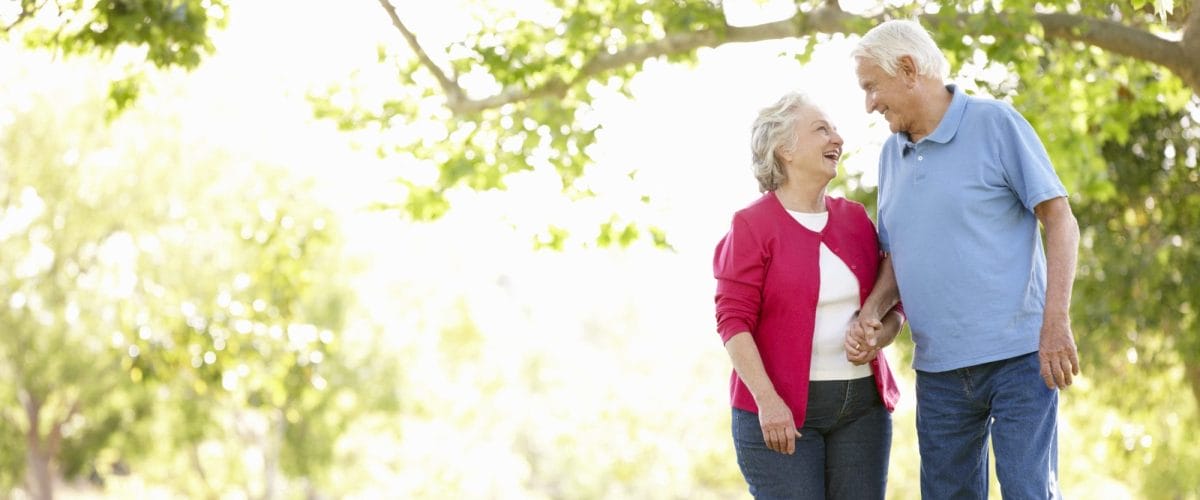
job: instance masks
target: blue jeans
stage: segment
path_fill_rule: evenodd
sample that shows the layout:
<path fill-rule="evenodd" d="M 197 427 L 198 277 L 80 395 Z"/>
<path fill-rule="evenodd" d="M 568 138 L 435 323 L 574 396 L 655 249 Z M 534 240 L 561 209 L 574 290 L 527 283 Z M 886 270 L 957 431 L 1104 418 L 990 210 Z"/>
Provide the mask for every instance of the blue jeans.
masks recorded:
<path fill-rule="evenodd" d="M 738 463 L 749 486 L 750 493 L 757 499 L 797 499 L 801 498 L 884 499 L 891 441 L 891 416 L 882 403 L 872 376 L 853 380 L 811 382 L 807 408 L 807 416 L 796 442 L 796 454 L 786 455 L 766 448 L 757 415 L 737 408 L 732 409 L 732 430 Z"/>
<path fill-rule="evenodd" d="M 1045 499 L 1059 497 L 1057 481 L 1057 390 L 1047 388 L 1041 376 L 1038 354 L 1034 352 L 1008 359 L 937 373 L 917 371 L 916 385 L 917 405 L 917 425 L 921 462 L 921 497 L 926 500 L 953 499 L 986 499 L 988 495 L 988 440 L 991 435 L 996 458 L 996 470 L 1004 499 Z"/>

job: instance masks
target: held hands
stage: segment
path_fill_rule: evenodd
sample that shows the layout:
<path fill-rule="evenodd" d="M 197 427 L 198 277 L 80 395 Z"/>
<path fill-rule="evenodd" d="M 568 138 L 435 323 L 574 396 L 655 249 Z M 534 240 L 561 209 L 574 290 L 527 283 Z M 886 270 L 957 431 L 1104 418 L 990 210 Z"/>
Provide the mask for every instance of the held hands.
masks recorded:
<path fill-rule="evenodd" d="M 801 436 L 796 428 L 792 412 L 785 402 L 776 393 L 771 396 L 757 402 L 758 408 L 758 415 L 765 443 L 769 449 L 789 455 L 794 454 L 796 441 Z"/>
<path fill-rule="evenodd" d="M 1070 326 L 1069 320 L 1045 321 L 1040 333 L 1039 352 L 1039 357 L 1041 368 L 1041 376 L 1049 389 L 1065 389 L 1073 383 L 1073 376 L 1079 375 L 1080 369 L 1077 354 L 1077 349 Z"/>
<path fill-rule="evenodd" d="M 856 365 L 860 365 L 870 362 L 876 358 L 880 349 L 886 346 L 888 342 L 884 342 L 885 338 L 890 339 L 883 331 L 883 323 L 878 318 L 860 314 L 851 320 L 847 328 L 844 346 L 846 353 L 847 360 Z"/>

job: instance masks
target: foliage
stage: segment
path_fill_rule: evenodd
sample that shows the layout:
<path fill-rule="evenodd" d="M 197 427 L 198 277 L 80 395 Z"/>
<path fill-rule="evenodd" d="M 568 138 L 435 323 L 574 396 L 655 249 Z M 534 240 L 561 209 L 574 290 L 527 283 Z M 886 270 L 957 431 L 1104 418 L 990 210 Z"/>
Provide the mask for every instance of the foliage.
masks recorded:
<path fill-rule="evenodd" d="M 629 304 L 600 303 L 582 325 L 540 315 L 575 307 L 560 280 L 581 270 L 560 267 L 553 282 L 534 285 L 556 293 L 520 302 L 499 284 L 511 277 L 489 266 L 471 288 L 475 299 L 458 307 L 422 302 L 423 323 L 413 328 L 407 316 L 377 328 L 403 326 L 397 358 L 343 338 L 352 298 L 344 281 L 337 223 L 280 172 L 210 152 L 167 146 L 181 135 L 173 124 L 140 141 L 129 138 L 146 132 L 115 113 L 137 100 L 146 81 L 135 67 L 109 87 L 110 109 L 95 103 L 74 107 L 46 98 L 7 123 L 0 150 L 0 252 L 15 264 L 0 268 L 0 328 L 9 333 L 0 343 L 0 397 L 0 490 L 9 490 L 26 476 L 27 429 L 33 424 L 46 445 L 61 476 L 116 482 L 131 471 L 186 496 L 266 495 L 296 484 L 386 484 L 378 494 L 645 496 L 730 496 L 741 488 L 721 422 L 694 418 L 725 404 L 717 390 L 728 367 L 722 353 L 695 347 L 710 325 L 687 310 L 659 311 L 661 297 L 708 286 L 674 277 L 677 288 L 627 287 L 652 274 L 629 275 L 606 295 L 656 307 L 642 318 L 610 314 Z M 836 35 L 861 33 L 883 17 L 920 16 L 946 51 L 956 76 L 1015 105 L 1036 126 L 1068 186 L 1085 235 L 1073 314 L 1086 376 L 1064 396 L 1064 419 L 1076 440 L 1062 461 L 1084 478 L 1094 469 L 1135 486 L 1147 497 L 1196 498 L 1197 433 L 1200 396 L 1196 307 L 1197 144 L 1195 87 L 1175 69 L 1094 44 L 1086 25 L 1063 28 L 1045 24 L 1051 13 L 1178 39 L 1196 3 L 1041 1 L 908 3 L 844 13 L 823 1 L 799 1 L 791 19 L 752 27 L 728 25 L 721 2 L 554 0 L 528 12 L 479 1 L 468 33 L 446 46 L 381 47 L 378 62 L 397 68 L 399 82 L 377 101 L 355 81 L 311 98 L 316 114 L 347 130 L 377 135 L 380 157 L 395 159 L 408 194 L 390 204 L 417 221 L 437 220 L 452 210 L 455 191 L 504 190 L 518 173 L 549 173 L 570 200 L 595 196 L 585 179 L 604 135 L 596 116 L 606 102 L 634 95 L 636 79 L 649 60 L 690 65 L 707 46 L 787 38 L 803 48 L 787 54 L 802 65 L 814 46 Z M 1 17 L 7 36 L 67 54 L 137 52 L 145 66 L 192 68 L 211 50 L 210 33 L 226 19 L 226 2 L 191 0 L 22 2 L 20 16 Z M 597 243 L 623 246 L 648 236 L 665 248 L 667 232 L 620 212 L 600 219 Z M 874 188 L 851 176 L 841 189 L 872 207 Z M 563 250 L 568 231 L 551 224 L 536 244 Z M 357 451 L 380 441 L 395 444 L 383 466 Z M 394 24 L 405 36 L 408 7 L 383 1 L 380 19 L 400 8 Z M 497 299 L 517 318 L 498 321 L 480 304 Z M 404 317 L 425 289 L 417 285 L 396 310 Z M 380 482 L 373 467 L 393 468 L 400 482 Z M 430 40 L 430 27 L 415 25 L 414 41 Z M 616 259 L 588 267 L 621 270 Z M 26 417 L 27 401 L 40 411 L 32 422 Z M 590 290 L 606 274 L 582 280 Z M 911 480 L 895 491 L 913 492 Z"/>
<path fill-rule="evenodd" d="M 219 153 L 187 148 L 178 129 L 144 111 L 105 125 L 102 99 L 79 102 L 36 94 L 3 131 L 3 183 L 0 187 L 0 244 L 14 264 L 0 272 L 6 303 L 1 309 L 0 371 L 16 383 L 1 390 L 0 464 L 5 464 L 2 488 L 11 488 L 24 470 L 34 494 L 47 495 L 52 476 L 107 478 L 167 457 L 197 457 L 178 465 L 196 471 L 174 481 L 180 493 L 209 496 L 240 484 L 248 491 L 269 487 L 280 473 L 320 485 L 333 459 L 335 442 L 351 419 L 375 403 L 354 394 L 361 382 L 343 349 L 341 331 L 352 294 L 340 278 L 349 264 L 341 253 L 336 219 L 283 171 L 260 166 L 244 167 Z M 232 450 L 258 447 L 267 463 L 256 465 L 268 479 L 246 478 L 209 485 L 212 469 L 239 462 L 199 460 L 199 450 L 223 439 Z M 25 462 L 25 451 L 33 449 L 41 459 Z M 160 122 L 152 134 L 144 125 L 150 119 Z"/>
<path fill-rule="evenodd" d="M 1127 140 L 1108 139 L 1102 149 L 1106 165 L 1105 173 L 1117 188 L 1107 199 L 1082 197 L 1074 206 L 1084 232 L 1076 291 L 1079 297 L 1073 310 L 1075 326 L 1084 345 L 1080 356 L 1096 382 L 1088 386 L 1088 397 L 1109 407 L 1107 414 L 1094 421 L 1110 451 L 1112 469 L 1138 474 L 1145 495 L 1150 498 L 1200 495 L 1194 471 L 1200 464 L 1200 453 L 1180 443 L 1194 442 L 1200 431 L 1200 340 L 1193 333 L 1199 325 L 1200 291 L 1195 285 L 1200 267 L 1200 251 L 1193 236 L 1200 221 L 1200 171 L 1196 168 L 1200 149 L 1200 115 L 1194 107 L 1188 113 L 1162 109 L 1140 118 L 1128 132 Z"/>
<path fill-rule="evenodd" d="M 976 2 L 965 0 L 900 4 L 848 14 L 832 2 L 798 1 L 791 19 L 749 27 L 728 25 L 722 5 L 716 2 L 556 0 L 517 13 L 514 8 L 472 3 L 473 22 L 464 36 L 445 47 L 421 45 L 422 34 L 403 23 L 409 11 L 385 1 L 380 3 L 408 44 L 407 49 L 380 48 L 380 62 L 394 65 L 402 77 L 394 98 L 377 101 L 347 99 L 345 87 L 312 98 L 317 116 L 333 119 L 345 130 L 399 130 L 413 123 L 438 123 L 423 133 L 390 134 L 378 153 L 437 168 L 437 178 L 420 180 L 400 172 L 409 192 L 395 206 L 416 220 L 433 220 L 449 210 L 448 191 L 504 189 L 507 176 L 527 170 L 554 169 L 568 197 L 595 195 L 579 182 L 590 162 L 589 147 L 597 141 L 598 124 L 590 117 L 599 97 L 614 92 L 629 95 L 629 84 L 648 58 L 690 63 L 701 49 L 725 43 L 795 37 L 806 43 L 796 56 L 802 62 L 828 33 L 861 33 L 884 18 L 920 17 L 944 49 L 955 70 L 968 66 L 1005 68 L 1007 79 L 979 82 L 1011 97 L 1018 109 L 1039 111 L 1028 114 L 1043 133 L 1067 183 L 1092 195 L 1111 195 L 1112 185 L 1104 178 L 1099 145 L 1111 138 L 1121 139 L 1134 120 L 1163 106 L 1179 111 L 1196 90 L 1183 82 L 1189 63 L 1113 54 L 1096 46 L 1125 51 L 1097 28 L 1105 21 L 1134 33 L 1122 33 L 1131 38 L 1184 31 L 1188 5 L 1176 9 L 1169 3 L 1136 6 L 1122 2 L 1080 4 L 1070 1 Z M 597 241 L 602 245 L 627 244 L 645 232 L 632 220 L 619 232 L 606 225 Z"/>
<path fill-rule="evenodd" d="M 224 0 L 57 0 L 52 2 L 41 0 L 18 0 L 5 12 L 0 12 L 0 38 L 7 38 L 14 35 L 31 47 L 48 48 L 69 56 L 88 54 L 112 55 L 121 49 L 131 49 L 148 67 L 193 69 L 214 49 L 211 39 L 212 30 L 225 26 L 228 8 Z M 139 69 L 135 66 L 128 69 L 126 75 L 109 83 L 110 117 L 129 107 L 136 100 L 142 85 Z"/>

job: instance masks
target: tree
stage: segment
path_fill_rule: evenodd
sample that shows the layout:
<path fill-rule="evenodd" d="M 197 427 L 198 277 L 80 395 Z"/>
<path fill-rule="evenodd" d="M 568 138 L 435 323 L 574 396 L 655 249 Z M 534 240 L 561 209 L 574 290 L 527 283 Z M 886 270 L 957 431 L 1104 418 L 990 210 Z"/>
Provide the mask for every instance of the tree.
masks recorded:
<path fill-rule="evenodd" d="M 597 140 L 598 124 L 587 118 L 601 95 L 615 91 L 629 94 L 629 82 L 651 58 L 684 63 L 695 61 L 699 51 L 730 44 L 794 38 L 800 48 L 791 54 L 802 64 L 816 45 L 834 36 L 860 34 L 884 19 L 918 17 L 946 53 L 953 74 L 1010 101 L 1036 126 L 1079 211 L 1085 236 L 1074 316 L 1088 375 L 1110 387 L 1088 393 L 1118 424 L 1101 421 L 1099 428 L 1121 427 L 1105 436 L 1123 458 L 1122 465 L 1155 464 L 1139 482 L 1149 495 L 1177 494 L 1193 488 L 1196 454 L 1185 447 L 1199 432 L 1200 382 L 1195 342 L 1186 334 L 1196 326 L 1197 288 L 1191 285 L 1200 267 L 1188 236 L 1194 230 L 1197 142 L 1195 127 L 1200 111 L 1200 0 L 1173 6 L 1171 2 L 927 2 L 848 13 L 835 1 L 798 1 L 793 16 L 752 26 L 731 26 L 720 2 L 632 1 L 559 1 L 525 18 L 503 8 L 479 8 L 470 33 L 446 47 L 429 45 L 402 5 L 380 0 L 380 5 L 405 47 L 381 50 L 381 60 L 396 64 L 402 77 L 397 99 L 348 107 L 333 106 L 328 98 L 314 99 L 318 115 L 336 120 L 343 129 L 390 132 L 409 123 L 440 122 L 438 133 L 405 136 L 379 152 L 433 165 L 441 174 L 431 183 L 408 181 L 409 193 L 399 206 L 415 220 L 433 220 L 450 208 L 446 195 L 456 189 L 504 189 L 506 177 L 520 171 L 554 169 L 568 197 L 588 195 L 575 185 L 589 163 L 588 150 Z M 602 229 L 599 240 L 616 241 L 611 230 L 628 231 L 639 223 L 622 221 Z M 1183 392 L 1194 395 L 1188 408 L 1173 407 L 1166 400 Z M 998 79 L 969 70 L 983 67 L 1002 68 Z M 874 205 L 869 186 L 849 194 Z M 1133 393 L 1154 394 L 1145 404 L 1127 399 Z M 1149 419 L 1164 412 L 1171 417 L 1167 425 Z M 1114 295 L 1114 281 L 1130 291 Z"/>
<path fill-rule="evenodd" d="M 349 107 L 334 106 L 329 98 L 314 98 L 318 115 L 336 120 L 342 128 L 386 131 L 415 122 L 439 122 L 439 131 L 394 142 L 379 151 L 435 165 L 441 174 L 431 184 L 407 180 L 408 195 L 399 205 L 415 220 L 434 220 L 450 207 L 445 195 L 450 189 L 505 189 L 505 178 L 515 172 L 554 168 L 568 196 L 588 196 L 576 183 L 589 163 L 588 148 L 596 142 L 598 125 L 587 118 L 598 94 L 611 91 L 629 92 L 627 85 L 649 59 L 694 62 L 698 51 L 727 44 L 796 38 L 804 47 L 794 55 L 803 62 L 814 46 L 836 34 L 860 34 L 884 19 L 919 17 L 946 51 L 955 71 L 967 63 L 1002 64 L 1012 77 L 1002 82 L 983 82 L 1012 97 L 1019 109 L 1038 109 L 1036 125 L 1049 137 L 1051 152 L 1070 184 L 1091 192 L 1112 191 L 1105 179 L 1099 145 L 1110 138 L 1122 140 L 1134 120 L 1163 106 L 1178 111 L 1200 88 L 1200 1 L 1172 9 L 1169 2 L 1091 2 L 929 2 L 850 13 L 833 1 L 797 1 L 792 17 L 751 26 L 729 25 L 720 2 L 560 0 L 524 18 L 511 8 L 479 6 L 471 33 L 446 47 L 427 47 L 418 28 L 405 21 L 406 13 L 388 0 L 380 0 L 380 6 L 406 46 L 380 49 L 380 61 L 396 64 L 402 80 L 395 99 Z M 601 240 L 616 241 L 637 224 L 620 222 L 602 230 Z"/>
<path fill-rule="evenodd" d="M 154 67 L 191 69 L 199 65 L 203 57 L 213 51 L 210 35 L 211 30 L 223 27 L 229 11 L 224 0 L 58 0 L 51 2 L 43 0 L 11 0 L 0 12 L 0 39 L 15 35 L 29 46 L 47 48 L 69 55 L 97 53 L 108 56 L 121 49 L 139 50 L 144 64 Z M 142 85 L 139 67 L 127 68 L 125 77 L 111 82 L 109 91 L 110 115 L 123 110 L 135 101 Z"/>
<path fill-rule="evenodd" d="M 13 383 L 4 385 L 3 427 L 19 430 L 20 439 L 0 447 L 6 450 L 23 450 L 28 489 L 35 498 L 50 498 L 58 467 L 71 449 L 104 447 L 108 438 L 95 435 L 98 430 L 110 436 L 117 428 L 129 426 L 147 414 L 146 399 L 136 391 L 128 391 L 127 377 L 121 369 L 122 354 L 106 340 L 118 326 L 106 319 L 128 290 L 124 255 L 131 234 L 148 222 L 137 214 L 147 213 L 142 196 L 129 196 L 130 171 L 106 160 L 104 135 L 92 123 L 76 129 L 77 118 L 57 112 L 35 97 L 34 113 L 18 114 L 3 135 L 4 182 L 0 189 L 0 215 L 6 228 L 0 242 L 5 253 L 15 265 L 5 266 L 0 281 L 6 293 L 6 307 L 0 308 L 0 327 L 5 333 L 0 344 L 0 368 Z M 77 168 L 80 161 L 102 163 L 90 175 L 63 175 Z M 99 182 L 108 173 L 116 182 Z"/>
<path fill-rule="evenodd" d="M 1102 435 L 1097 438 L 1109 445 L 1114 469 L 1138 475 L 1147 498 L 1182 497 L 1189 491 L 1197 495 L 1195 471 L 1200 465 L 1200 454 L 1190 447 L 1200 433 L 1200 339 L 1193 333 L 1200 324 L 1200 289 L 1194 284 L 1200 276 L 1200 250 L 1193 236 L 1200 221 L 1200 174 L 1196 168 L 1200 147 L 1200 113 L 1185 114 L 1164 110 L 1139 118 L 1127 142 L 1107 141 L 1103 147 L 1107 175 L 1118 188 L 1112 197 L 1080 200 L 1075 209 L 1084 233 L 1076 290 L 1083 300 L 1076 300 L 1073 318 L 1085 348 L 1080 350 L 1083 363 L 1097 382 L 1088 388 L 1087 397 L 1108 407 L 1093 422 Z M 1196 404 L 1181 404 L 1181 398 Z"/>
<path fill-rule="evenodd" d="M 380 49 L 380 62 L 397 65 L 401 79 L 394 99 L 345 107 L 326 97 L 313 98 L 317 114 L 337 121 L 342 128 L 379 130 L 385 141 L 379 152 L 433 165 L 440 174 L 431 184 L 401 176 L 409 191 L 397 204 L 415 220 L 435 220 L 449 208 L 448 189 L 503 189 L 509 174 L 536 169 L 553 169 L 569 197 L 592 195 L 576 183 L 590 163 L 588 148 L 595 143 L 598 125 L 586 117 L 599 93 L 630 92 L 627 85 L 649 59 L 694 62 L 698 51 L 727 44 L 784 39 L 798 40 L 796 58 L 803 62 L 814 46 L 832 36 L 860 34 L 884 19 L 919 17 L 946 51 L 955 71 L 966 65 L 1000 64 L 1012 75 L 1003 82 L 982 82 L 1007 96 L 1036 123 L 1069 185 L 1093 195 L 1112 192 L 1105 176 L 1099 145 L 1112 137 L 1121 142 L 1137 119 L 1164 106 L 1177 112 L 1200 91 L 1200 0 L 1191 0 L 1175 6 L 1173 0 L 1098 2 L 1051 1 L 981 2 L 958 0 L 872 7 L 862 11 L 848 12 L 835 0 L 797 0 L 791 17 L 749 26 L 730 25 L 720 1 L 681 2 L 674 0 L 555 0 L 533 14 L 481 1 L 475 8 L 476 23 L 465 37 L 443 48 L 421 43 L 424 34 L 390 0 L 379 0 L 381 17 L 393 25 L 405 45 Z M 201 0 L 118 0 L 51 2 L 21 0 L 0 16 L 3 35 L 17 35 L 29 44 L 72 54 L 97 51 L 107 55 L 123 47 L 145 50 L 144 62 L 157 67 L 195 67 L 212 48 L 210 30 L 221 27 L 229 13 L 226 2 Z M 627 243 L 641 234 L 637 224 L 614 217 L 600 230 L 599 241 Z M 135 75 L 113 83 L 109 98 L 118 112 L 134 100 L 142 84 Z M 440 130 L 418 136 L 385 133 L 412 122 L 437 123 Z M 565 234 L 549 227 L 544 239 L 558 247 Z M 667 245 L 662 229 L 648 228 L 656 243 Z"/>
<path fill-rule="evenodd" d="M 310 187 L 293 181 L 280 169 L 245 165 L 219 153 L 189 146 L 168 119 L 137 109 L 112 122 L 103 120 L 104 99 L 85 99 L 51 86 L 35 96 L 11 96 L 30 105 L 14 109 L 0 132 L 0 248 L 10 264 L 0 269 L 0 289 L 6 291 L 0 313 L 0 372 L 8 382 L 0 391 L 0 488 L 9 489 L 24 477 L 26 491 L 36 498 L 52 498 L 57 480 L 92 477 L 98 481 L 133 469 L 151 477 L 155 460 L 173 464 L 173 484 L 181 493 L 212 496 L 231 486 L 261 484 L 264 496 L 273 497 L 283 487 L 283 476 L 306 479 L 315 489 L 333 460 L 333 445 L 350 420 L 373 402 L 357 396 L 357 359 L 345 357 L 341 330 L 352 296 L 340 272 L 346 265 L 333 213 L 309 198 Z M 262 481 L 237 478 L 221 485 L 210 482 L 213 470 L 233 461 L 199 461 L 199 445 L 225 440 L 231 449 L 260 448 L 266 461 Z M 249 421 L 265 422 L 265 432 L 239 432 Z"/>

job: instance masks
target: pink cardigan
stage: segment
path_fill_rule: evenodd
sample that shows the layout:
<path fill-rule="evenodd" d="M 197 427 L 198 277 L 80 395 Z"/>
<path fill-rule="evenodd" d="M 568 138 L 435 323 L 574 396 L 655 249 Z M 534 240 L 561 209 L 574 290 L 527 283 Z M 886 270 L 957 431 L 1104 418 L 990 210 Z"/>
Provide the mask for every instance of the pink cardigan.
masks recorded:
<path fill-rule="evenodd" d="M 741 332 L 750 332 L 756 343 L 766 371 L 776 390 L 792 411 L 796 426 L 802 427 L 806 414 L 814 323 L 819 290 L 819 248 L 822 241 L 847 264 L 859 282 L 861 304 L 870 293 L 876 278 L 880 257 L 875 228 L 862 205 L 842 198 L 825 197 L 829 220 L 821 232 L 812 232 L 795 220 L 784 208 L 773 192 L 769 192 L 735 214 L 729 231 L 716 248 L 713 265 L 717 284 L 715 299 L 717 327 L 723 342 Z M 888 411 L 893 411 L 900 391 L 882 351 L 870 364 L 881 399 Z M 734 371 L 731 377 L 731 405 L 757 414 L 757 407 L 752 395 Z"/>

